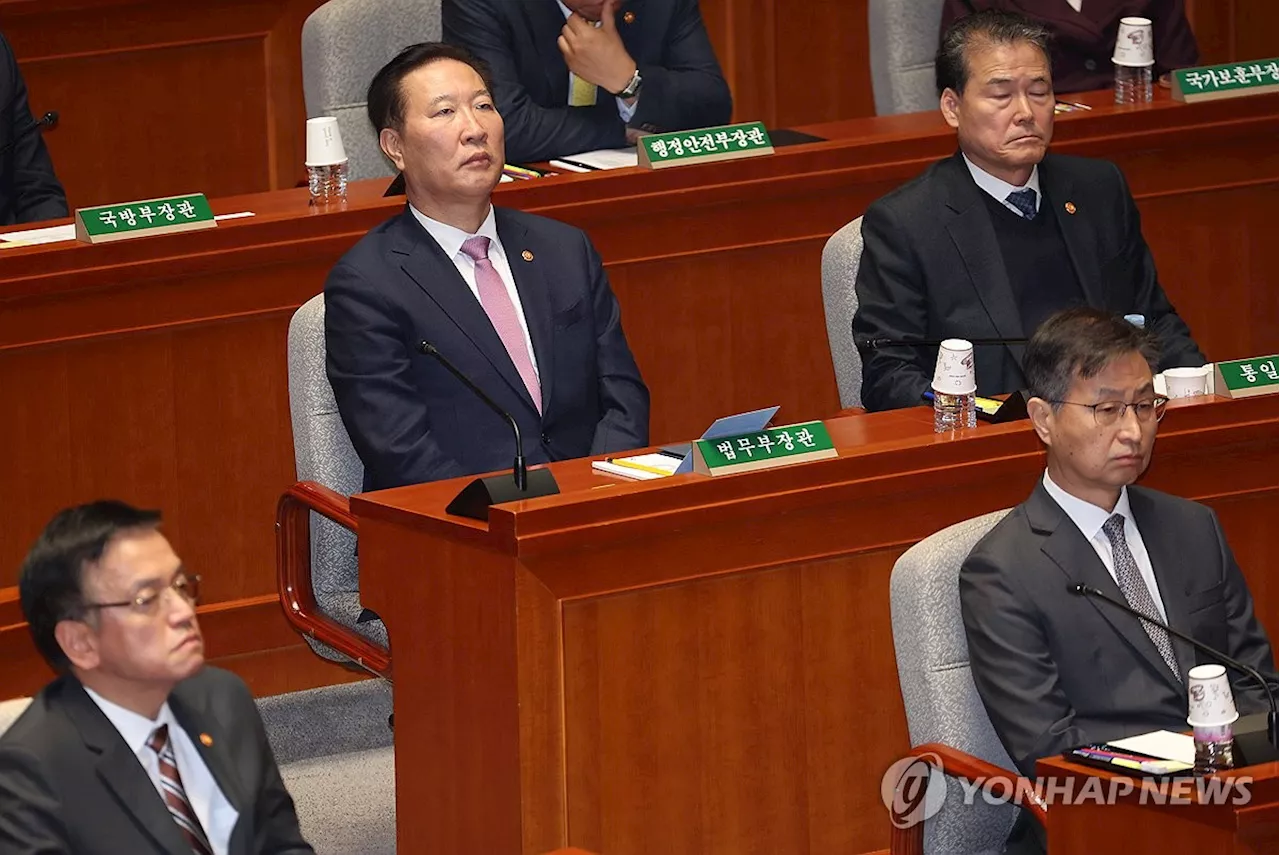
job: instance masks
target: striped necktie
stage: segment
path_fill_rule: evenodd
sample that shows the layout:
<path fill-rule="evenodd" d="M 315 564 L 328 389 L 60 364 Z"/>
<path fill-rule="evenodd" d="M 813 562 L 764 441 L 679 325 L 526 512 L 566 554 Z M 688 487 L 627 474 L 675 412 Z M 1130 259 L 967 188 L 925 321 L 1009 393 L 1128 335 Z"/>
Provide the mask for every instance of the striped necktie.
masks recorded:
<path fill-rule="evenodd" d="M 168 733 L 168 724 L 163 724 L 154 731 L 147 744 L 157 754 L 164 801 L 172 817 L 196 855 L 212 855 L 212 850 L 204 831 L 187 798 Z"/>
<path fill-rule="evenodd" d="M 1128 546 L 1124 530 L 1125 518 L 1122 514 L 1114 514 L 1103 524 L 1103 530 L 1111 544 L 1117 584 L 1129 605 L 1146 616 L 1159 620 L 1159 613 L 1152 595 Z M 1174 652 L 1170 636 L 1164 629 L 1146 621 L 1140 621 L 1146 633 L 1155 646 L 1161 657 L 1181 684 L 1183 680 Z"/>

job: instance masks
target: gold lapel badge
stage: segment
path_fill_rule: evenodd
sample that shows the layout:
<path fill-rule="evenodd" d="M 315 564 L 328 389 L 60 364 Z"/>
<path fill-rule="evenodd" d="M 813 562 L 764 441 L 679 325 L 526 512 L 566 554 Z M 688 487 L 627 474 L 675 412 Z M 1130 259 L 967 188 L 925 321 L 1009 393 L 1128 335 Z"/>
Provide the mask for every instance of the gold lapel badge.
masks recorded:
<path fill-rule="evenodd" d="M 1068 214 L 1075 214 L 1077 209 L 1073 202 L 1067 201 L 1064 206 L 1065 209 Z"/>
<path fill-rule="evenodd" d="M 534 257 L 533 253 L 529 250 L 522 250 L 521 257 L 527 262 L 533 261 Z"/>
<path fill-rule="evenodd" d="M 633 24 L 636 18 L 634 11 L 626 11 L 623 16 L 623 19 L 626 24 Z"/>
<path fill-rule="evenodd" d="M 213 744 L 213 738 L 209 734 L 205 733 L 201 733 L 199 736 L 200 742 L 206 747 L 211 747 Z"/>

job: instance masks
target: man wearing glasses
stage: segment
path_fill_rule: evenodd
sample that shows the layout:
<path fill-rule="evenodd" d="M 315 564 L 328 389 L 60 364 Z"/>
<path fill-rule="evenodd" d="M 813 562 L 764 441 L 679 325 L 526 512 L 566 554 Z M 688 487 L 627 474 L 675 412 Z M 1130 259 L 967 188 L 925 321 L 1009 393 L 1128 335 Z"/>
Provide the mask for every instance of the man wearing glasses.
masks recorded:
<path fill-rule="evenodd" d="M 1185 731 L 1188 711 L 1186 672 L 1198 663 L 1194 649 L 1149 624 L 1104 603 L 1068 593 L 1075 583 L 1094 587 L 1251 666 L 1274 682 L 1276 673 L 1270 642 L 1254 615 L 1252 599 L 1213 510 L 1199 504 L 1133 485 L 1147 467 L 1167 400 L 1155 393 L 1152 370 L 1159 348 L 1150 332 L 1097 309 L 1077 308 L 1054 314 L 1040 326 L 1026 348 L 1023 365 L 1032 395 L 1028 407 L 1033 426 L 1048 451 L 1046 471 L 1028 499 L 1013 510 L 972 550 L 960 572 L 959 591 L 973 678 L 998 736 L 1023 775 L 1034 776 L 1036 760 L 1079 745 L 1160 729 Z M 1244 714 L 1269 708 L 1261 688 L 1229 671 L 1238 710 Z"/>
<path fill-rule="evenodd" d="M 26 558 L 19 579 L 21 606 L 38 649 L 60 676 L 42 690 L 0 741 L 0 852 L 157 853 L 209 855 L 313 852 L 300 833 L 294 805 L 282 782 L 253 699 L 243 681 L 226 671 L 204 667 L 203 642 L 195 611 L 199 577 L 188 573 L 159 529 L 160 515 L 109 500 L 62 510 L 48 524 Z"/>

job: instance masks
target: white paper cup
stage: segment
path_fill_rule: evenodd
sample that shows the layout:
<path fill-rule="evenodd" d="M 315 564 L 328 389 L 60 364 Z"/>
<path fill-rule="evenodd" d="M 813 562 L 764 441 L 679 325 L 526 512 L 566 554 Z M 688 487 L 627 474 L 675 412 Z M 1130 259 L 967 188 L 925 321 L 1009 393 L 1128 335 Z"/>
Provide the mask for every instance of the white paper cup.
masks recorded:
<path fill-rule="evenodd" d="M 1139 17 L 1123 17 L 1120 22 L 1112 61 L 1117 65 L 1132 67 L 1146 67 L 1154 64 L 1154 57 L 1152 35 L 1152 23 L 1150 19 Z"/>
<path fill-rule="evenodd" d="M 976 391 L 976 378 L 974 366 L 973 346 L 970 342 L 960 339 L 946 339 L 939 347 L 932 388 L 936 392 L 952 395 L 966 395 Z"/>
<path fill-rule="evenodd" d="M 347 160 L 336 117 L 317 117 L 306 121 L 306 157 L 305 166 L 309 167 L 334 165 Z"/>
<path fill-rule="evenodd" d="M 1163 373 L 1166 389 L 1166 396 L 1171 399 L 1191 397 L 1208 394 L 1209 390 L 1210 371 L 1207 365 L 1197 368 L 1191 368 L 1185 367 L 1166 369 Z"/>
<path fill-rule="evenodd" d="M 1187 684 L 1189 701 L 1187 722 L 1194 728 L 1213 728 L 1231 724 L 1239 718 L 1224 665 L 1210 664 L 1193 667 L 1188 673 Z"/>

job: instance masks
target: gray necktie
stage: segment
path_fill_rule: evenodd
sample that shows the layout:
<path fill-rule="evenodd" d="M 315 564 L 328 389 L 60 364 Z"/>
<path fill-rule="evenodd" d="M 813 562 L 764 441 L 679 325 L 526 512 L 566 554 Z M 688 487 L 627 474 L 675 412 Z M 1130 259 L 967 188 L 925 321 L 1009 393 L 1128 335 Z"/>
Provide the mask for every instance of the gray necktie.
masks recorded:
<path fill-rule="evenodd" d="M 1024 218 L 1031 220 L 1035 218 L 1037 212 L 1036 197 L 1036 190 L 1025 188 L 1010 193 L 1005 200 L 1020 212 Z"/>
<path fill-rule="evenodd" d="M 1103 530 L 1110 541 L 1117 582 L 1120 589 L 1130 606 L 1145 615 L 1158 620 L 1160 616 L 1150 590 L 1142 577 L 1137 564 L 1128 547 L 1124 531 L 1125 517 L 1120 514 L 1114 514 L 1103 524 Z M 1165 630 L 1146 621 L 1140 621 L 1147 634 L 1155 645 L 1161 656 L 1179 682 L 1183 682 L 1169 635 Z"/>

